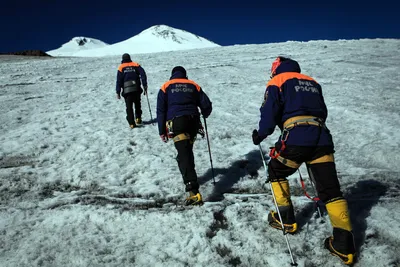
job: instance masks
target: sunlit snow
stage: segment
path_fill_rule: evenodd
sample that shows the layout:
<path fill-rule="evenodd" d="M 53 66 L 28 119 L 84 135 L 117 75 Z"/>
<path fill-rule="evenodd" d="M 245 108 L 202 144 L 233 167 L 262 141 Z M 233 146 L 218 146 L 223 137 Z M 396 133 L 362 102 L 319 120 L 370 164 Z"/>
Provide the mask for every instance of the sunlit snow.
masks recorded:
<path fill-rule="evenodd" d="M 8 267 L 25 266 L 169 266 L 173 267 L 186 266 L 290 266 L 290 259 L 282 232 L 267 226 L 267 212 L 274 208 L 269 188 L 263 184 L 266 178 L 258 147 L 251 142 L 251 131 L 258 126 L 259 112 L 272 61 L 279 55 L 288 55 L 299 62 L 303 72 L 320 82 L 329 111 L 327 124 L 333 135 L 336 147 L 336 162 L 343 191 L 348 199 L 359 258 L 357 267 L 400 267 L 399 245 L 400 217 L 399 183 L 400 163 L 400 86 L 398 81 L 400 70 L 400 40 L 377 39 L 370 40 L 291 42 L 272 44 L 233 46 L 131 56 L 147 71 L 149 86 L 149 102 L 154 120 L 157 94 L 161 85 L 169 79 L 171 69 L 178 64 L 186 67 L 189 77 L 201 85 L 213 103 L 213 112 L 207 121 L 216 184 L 214 185 L 206 139 L 199 139 L 194 147 L 196 167 L 203 196 L 208 202 L 203 206 L 181 211 L 173 204 L 184 200 L 185 191 L 175 158 L 176 152 L 172 142 L 165 144 L 159 138 L 156 123 L 152 125 L 146 97 L 142 98 L 144 126 L 131 130 L 125 118 L 125 103 L 115 98 L 115 78 L 121 55 L 95 58 L 33 58 L 13 56 L 0 56 L 0 266 Z M 300 232 L 288 237 L 297 266 L 310 267 L 319 266 L 338 267 L 344 265 L 323 248 L 323 240 L 331 234 L 331 226 L 326 213 L 319 219 L 314 204 L 302 193 L 298 172 L 289 178 Z M 265 154 L 280 134 L 277 130 L 262 143 Z M 306 181 L 308 193 L 314 194 L 303 165 L 300 169 Z"/>

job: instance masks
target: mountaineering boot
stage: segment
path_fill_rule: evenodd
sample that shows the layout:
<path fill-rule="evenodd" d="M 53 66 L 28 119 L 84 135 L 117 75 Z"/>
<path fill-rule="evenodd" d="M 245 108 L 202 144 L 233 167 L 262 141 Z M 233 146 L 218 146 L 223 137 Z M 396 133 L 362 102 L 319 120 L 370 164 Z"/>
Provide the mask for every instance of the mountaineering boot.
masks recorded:
<path fill-rule="evenodd" d="M 282 220 L 285 230 L 285 232 L 293 234 L 297 231 L 297 224 L 295 218 L 294 209 L 290 197 L 290 191 L 289 184 L 287 180 L 282 179 L 271 183 L 272 189 L 276 199 L 277 204 Z M 274 211 L 270 211 L 268 217 L 268 221 L 270 226 L 277 229 L 282 230 L 282 225 L 278 213 Z"/>
<path fill-rule="evenodd" d="M 297 229 L 297 223 L 296 223 L 292 204 L 291 206 L 283 207 L 284 206 L 279 207 L 279 211 L 281 215 L 283 222 L 285 232 L 292 234 L 296 233 Z M 274 211 L 270 211 L 268 215 L 268 221 L 270 226 L 276 229 L 282 230 L 282 226 L 278 213 Z"/>
<path fill-rule="evenodd" d="M 194 206 L 198 205 L 200 206 L 204 204 L 202 198 L 201 194 L 197 191 L 198 192 L 190 191 L 189 193 L 189 197 L 187 197 L 184 203 L 185 206 Z"/>
<path fill-rule="evenodd" d="M 324 244 L 326 249 L 330 250 L 330 253 L 338 257 L 342 260 L 344 264 L 348 265 L 352 265 L 354 262 L 356 251 L 354 242 L 354 238 L 352 232 L 352 226 L 349 218 L 347 202 L 344 198 L 339 198 L 328 202 L 326 205 L 327 210 L 333 229 L 333 235 L 327 238 Z"/>
<path fill-rule="evenodd" d="M 142 124 L 142 119 L 140 118 L 136 118 L 136 124 L 139 124 L 137 125 Z"/>
<path fill-rule="evenodd" d="M 354 240 L 352 232 L 342 229 L 338 228 L 334 228 L 333 232 L 333 236 L 327 237 L 324 244 L 325 248 L 329 250 L 331 254 L 337 256 L 342 260 L 344 264 L 349 265 L 353 265 L 355 257 L 355 252 Z"/>

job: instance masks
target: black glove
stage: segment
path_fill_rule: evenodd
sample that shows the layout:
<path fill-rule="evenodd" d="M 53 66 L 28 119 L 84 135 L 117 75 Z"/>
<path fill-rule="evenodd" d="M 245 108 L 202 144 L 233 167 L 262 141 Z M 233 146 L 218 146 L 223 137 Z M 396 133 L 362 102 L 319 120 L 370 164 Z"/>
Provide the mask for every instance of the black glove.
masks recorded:
<path fill-rule="evenodd" d="M 144 90 L 143 95 L 146 95 L 147 93 L 148 86 L 146 86 L 148 85 L 144 86 Z"/>
<path fill-rule="evenodd" d="M 264 138 L 260 137 L 257 130 L 255 129 L 254 129 L 252 134 L 252 138 L 254 145 L 258 145 L 262 142 Z"/>

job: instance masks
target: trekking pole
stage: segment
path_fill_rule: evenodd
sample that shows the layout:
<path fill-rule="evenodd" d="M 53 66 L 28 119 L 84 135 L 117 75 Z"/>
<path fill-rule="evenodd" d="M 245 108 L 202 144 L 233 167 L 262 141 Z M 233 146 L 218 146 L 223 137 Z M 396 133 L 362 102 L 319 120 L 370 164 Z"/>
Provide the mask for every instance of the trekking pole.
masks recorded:
<path fill-rule="evenodd" d="M 306 167 L 311 183 L 311 185 L 313 189 L 314 195 L 317 195 L 317 193 L 315 185 L 315 179 L 314 179 L 312 171 L 308 165 L 306 163 Z M 322 218 L 322 214 L 320 208 L 318 204 L 319 198 L 314 198 L 313 200 L 315 201 L 320 218 Z"/>
<path fill-rule="evenodd" d="M 150 105 L 148 97 L 148 93 L 146 91 L 146 96 L 149 110 L 151 119 L 152 125 L 154 125 L 153 119 L 150 107 Z"/>
<path fill-rule="evenodd" d="M 207 127 L 206 120 L 203 116 L 205 130 L 207 141 L 209 154 L 211 166 L 212 171 L 213 183 L 215 186 L 215 181 L 214 170 L 212 160 L 210 146 L 208 132 Z"/>
<path fill-rule="evenodd" d="M 266 163 L 265 162 L 265 161 L 262 149 L 260 144 L 258 144 L 262 160 L 266 174 L 267 179 L 266 183 L 268 183 L 269 182 L 270 186 L 270 190 L 271 190 L 275 206 L 278 214 L 282 229 L 283 234 L 285 238 L 286 242 L 289 252 L 291 259 L 291 266 L 296 266 L 298 265 L 294 260 L 290 245 L 289 241 L 287 237 L 287 233 L 284 226 L 283 222 L 278 206 L 277 202 L 272 185 L 270 181 L 269 181 L 269 177 Z"/>

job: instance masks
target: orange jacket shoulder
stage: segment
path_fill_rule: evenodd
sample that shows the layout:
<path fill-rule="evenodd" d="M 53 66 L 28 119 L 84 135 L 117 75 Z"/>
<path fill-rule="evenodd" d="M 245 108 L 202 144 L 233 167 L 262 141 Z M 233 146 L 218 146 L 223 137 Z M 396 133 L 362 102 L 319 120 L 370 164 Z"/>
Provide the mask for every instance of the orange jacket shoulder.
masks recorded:
<path fill-rule="evenodd" d="M 125 63 L 120 64 L 120 67 L 119 65 L 118 71 L 122 72 L 122 69 L 129 66 L 134 67 L 139 67 L 140 65 L 138 63 L 134 62 L 129 62 Z"/>
<path fill-rule="evenodd" d="M 198 84 L 191 80 L 185 79 L 173 79 L 168 81 L 162 85 L 161 90 L 165 93 L 168 86 L 173 84 L 182 83 L 191 84 L 195 86 L 198 92 L 199 90 L 200 92 L 201 88 Z"/>
<path fill-rule="evenodd" d="M 294 72 L 288 72 L 284 73 L 277 75 L 268 82 L 267 87 L 270 86 L 276 86 L 280 88 L 287 80 L 295 78 L 305 80 L 315 81 L 314 79 L 306 75 L 300 73 Z"/>

